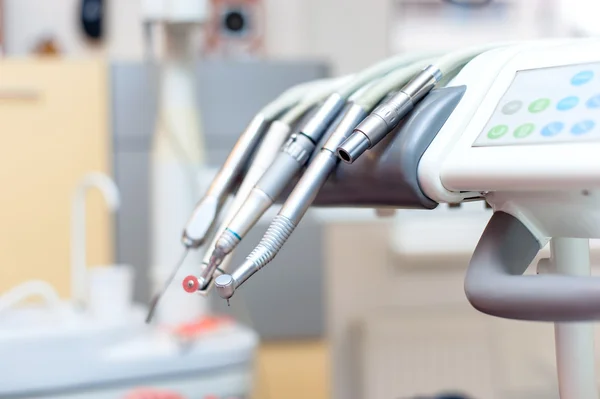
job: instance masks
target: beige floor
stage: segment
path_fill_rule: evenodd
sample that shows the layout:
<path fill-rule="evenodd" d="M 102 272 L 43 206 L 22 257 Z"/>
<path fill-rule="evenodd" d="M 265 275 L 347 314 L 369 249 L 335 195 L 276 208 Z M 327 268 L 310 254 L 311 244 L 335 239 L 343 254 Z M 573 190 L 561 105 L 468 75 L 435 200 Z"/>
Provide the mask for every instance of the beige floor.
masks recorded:
<path fill-rule="evenodd" d="M 256 388 L 252 399 L 277 399 L 281 398 L 292 399 L 326 399 L 330 397 L 329 374 L 330 367 L 328 345 L 323 341 L 306 341 L 304 342 L 289 342 L 263 343 L 259 350 L 256 371 Z"/>

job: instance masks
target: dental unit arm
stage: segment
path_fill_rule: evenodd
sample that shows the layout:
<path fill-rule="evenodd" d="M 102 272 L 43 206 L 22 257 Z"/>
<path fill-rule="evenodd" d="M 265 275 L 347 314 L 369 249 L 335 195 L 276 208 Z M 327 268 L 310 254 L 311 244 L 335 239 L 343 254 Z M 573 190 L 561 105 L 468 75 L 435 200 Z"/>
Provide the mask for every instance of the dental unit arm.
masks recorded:
<path fill-rule="evenodd" d="M 373 147 L 398 125 L 403 117 L 446 75 L 465 64 L 471 59 L 486 50 L 500 46 L 496 44 L 453 52 L 440 58 L 422 60 L 391 72 L 374 84 L 352 103 L 348 104 L 341 118 L 323 145 L 321 151 L 310 163 L 306 171 L 289 196 L 278 214 L 269 227 L 260 243 L 241 266 L 230 275 L 219 276 L 216 281 L 216 286 L 220 296 L 228 300 L 240 285 L 268 263 L 273 260 L 301 220 L 338 162 L 338 155 L 345 161 L 352 162 L 368 149 Z M 403 87 L 366 116 L 390 91 L 398 89 L 399 85 Z"/>
<path fill-rule="evenodd" d="M 535 146 L 529 123 L 513 134 L 513 141 L 526 133 L 532 135 L 521 138 L 526 145 L 467 145 L 476 129 L 466 130 L 470 125 L 480 125 L 489 118 L 501 95 L 513 80 L 520 62 L 534 74 L 551 69 L 553 65 L 578 65 L 596 61 L 593 49 L 600 48 L 600 41 L 596 39 L 580 39 L 576 41 L 554 40 L 508 45 L 493 45 L 476 51 L 472 49 L 462 52 L 467 61 L 474 57 L 447 86 L 430 92 L 389 136 L 384 135 L 381 144 L 372 149 L 373 157 L 359 157 L 353 164 L 340 163 L 325 183 L 309 174 L 312 162 L 305 175 L 322 190 L 311 193 L 309 205 L 320 206 L 419 208 L 432 209 L 439 203 L 455 203 L 474 200 L 485 200 L 497 211 L 481 241 L 502 231 L 519 230 L 518 225 L 530 233 L 513 234 L 527 250 L 523 255 L 515 243 L 514 259 L 505 259 L 493 268 L 480 270 L 477 266 L 482 258 L 482 243 L 476 251 L 465 284 L 467 295 L 475 307 L 499 317 L 533 319 L 543 321 L 572 321 L 594 319 L 600 315 L 600 302 L 586 300 L 584 294 L 571 299 L 578 307 L 559 312 L 556 306 L 546 307 L 535 303 L 530 313 L 524 313 L 523 300 L 540 295 L 545 290 L 535 291 L 535 285 L 548 288 L 554 280 L 574 283 L 566 284 L 564 292 L 576 293 L 570 287 L 574 284 L 583 292 L 600 296 L 592 290 L 596 285 L 595 279 L 552 276 L 521 276 L 519 280 L 531 289 L 519 291 L 520 284 L 515 281 L 483 287 L 479 285 L 488 277 L 506 274 L 517 281 L 535 255 L 555 233 L 557 237 L 600 237 L 600 227 L 591 226 L 580 217 L 574 218 L 578 206 L 583 211 L 591 210 L 595 185 L 600 185 L 600 169 L 586 168 L 587 159 L 575 155 L 572 160 L 582 175 L 574 176 L 574 166 L 559 161 L 562 149 L 582 151 L 595 161 L 591 154 L 599 147 L 594 136 L 573 133 L 562 142 L 540 127 L 538 137 L 549 137 L 552 144 L 562 143 L 562 148 L 544 143 Z M 506 172 L 494 169 L 500 160 L 494 151 L 506 150 L 507 157 L 515 153 L 522 168 L 506 165 Z M 551 160 L 553 173 L 545 173 L 543 168 L 530 160 L 531 151 L 545 154 Z M 548 106 L 545 101 L 535 103 L 534 97 L 529 108 L 521 104 L 520 113 L 527 112 L 539 119 L 545 115 L 535 107 Z M 559 228 L 563 212 L 553 211 L 546 214 L 539 202 L 543 198 L 542 204 L 551 203 L 553 207 L 568 209 L 569 216 L 564 223 L 565 227 Z M 225 275 L 217 285 L 223 297 L 228 298 L 233 292 L 228 283 L 232 277 Z M 588 103 L 581 105 L 583 112 L 591 112 L 600 107 L 600 98 L 593 97 L 590 91 Z M 507 303 L 515 302 L 508 312 L 499 301 L 487 301 L 481 297 L 493 293 Z M 551 304 L 556 305 L 566 298 L 556 294 L 557 286 L 547 292 L 549 297 L 556 296 Z M 516 103 L 507 102 L 504 112 L 508 115 Z M 365 124 L 356 122 L 355 134 L 364 134 L 361 128 Z M 287 200 L 294 199 L 294 191 L 304 183 L 301 178 Z M 508 286 L 524 296 L 507 295 Z M 572 127 L 576 130 L 593 129 L 585 124 Z M 536 67 L 534 59 L 539 52 L 542 65 Z M 474 177 L 481 188 L 468 186 Z M 577 207 L 563 204 L 567 200 L 577 201 Z M 464 146 L 463 152 L 452 151 L 457 144 Z M 518 266 L 503 262 L 520 260 Z M 456 170 L 465 175 L 457 177 L 451 174 Z M 576 138 L 583 142 L 572 144 L 570 138 Z M 304 214 L 308 205 L 303 205 L 299 214 Z M 483 101 L 491 97 L 489 106 Z M 447 189 L 453 184 L 458 186 L 452 190 Z M 551 216 L 551 222 L 541 222 Z M 570 191 L 559 195 L 564 188 Z M 558 102 L 555 107 L 565 106 Z M 522 208 L 514 209 L 516 203 Z M 600 77 L 600 66 L 596 74 Z M 531 89 L 542 90 L 542 86 Z"/>

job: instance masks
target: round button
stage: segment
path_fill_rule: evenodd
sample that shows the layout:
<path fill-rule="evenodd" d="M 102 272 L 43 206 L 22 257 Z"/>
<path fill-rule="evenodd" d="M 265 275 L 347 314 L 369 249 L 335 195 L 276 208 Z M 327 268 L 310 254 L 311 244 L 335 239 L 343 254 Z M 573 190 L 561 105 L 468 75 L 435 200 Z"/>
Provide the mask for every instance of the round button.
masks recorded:
<path fill-rule="evenodd" d="M 530 104 L 528 108 L 529 112 L 534 113 L 538 113 L 544 111 L 550 104 L 550 100 L 546 98 L 542 98 L 536 100 Z"/>
<path fill-rule="evenodd" d="M 589 70 L 585 70 L 587 71 L 582 71 L 573 76 L 571 80 L 571 84 L 575 86 L 579 86 L 587 83 L 592 80 L 594 76 L 594 72 Z"/>
<path fill-rule="evenodd" d="M 489 130 L 487 134 L 487 137 L 491 139 L 497 139 L 501 137 L 507 133 L 508 131 L 508 126 L 504 125 L 497 125 Z"/>
<path fill-rule="evenodd" d="M 575 135 L 579 135 L 584 134 L 588 132 L 594 127 L 595 123 L 591 120 L 585 120 L 574 125 L 573 125 L 571 129 L 571 133 Z"/>
<path fill-rule="evenodd" d="M 586 107 L 591 108 L 600 108 L 600 94 L 598 95 L 596 95 L 587 100 L 586 105 Z"/>
<path fill-rule="evenodd" d="M 560 111 L 566 111 L 571 109 L 575 107 L 579 102 L 579 98 L 575 96 L 570 96 L 562 99 L 558 102 L 556 108 Z"/>
<path fill-rule="evenodd" d="M 513 134 L 515 138 L 523 138 L 529 136 L 535 129 L 535 125 L 531 123 L 526 123 L 516 128 Z"/>
<path fill-rule="evenodd" d="M 564 126 L 565 125 L 561 122 L 553 122 L 543 127 L 541 131 L 541 135 L 544 136 L 549 137 L 554 136 L 558 134 L 563 130 Z"/>
<path fill-rule="evenodd" d="M 515 100 L 516 101 L 511 101 L 505 104 L 502 108 L 502 113 L 507 114 L 505 115 L 510 115 L 514 114 L 519 111 L 523 104 L 521 101 Z"/>

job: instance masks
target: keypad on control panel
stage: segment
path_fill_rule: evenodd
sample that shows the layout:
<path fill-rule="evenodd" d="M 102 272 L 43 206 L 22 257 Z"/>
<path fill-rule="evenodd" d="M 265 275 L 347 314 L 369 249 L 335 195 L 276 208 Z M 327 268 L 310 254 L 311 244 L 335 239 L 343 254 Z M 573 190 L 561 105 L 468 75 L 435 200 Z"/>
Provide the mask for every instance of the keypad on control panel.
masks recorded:
<path fill-rule="evenodd" d="M 514 80 L 497 106 L 492 116 L 472 146 L 483 146 L 539 144 L 558 142 L 600 141 L 600 63 L 596 64 L 577 65 L 521 71 L 517 72 Z"/>

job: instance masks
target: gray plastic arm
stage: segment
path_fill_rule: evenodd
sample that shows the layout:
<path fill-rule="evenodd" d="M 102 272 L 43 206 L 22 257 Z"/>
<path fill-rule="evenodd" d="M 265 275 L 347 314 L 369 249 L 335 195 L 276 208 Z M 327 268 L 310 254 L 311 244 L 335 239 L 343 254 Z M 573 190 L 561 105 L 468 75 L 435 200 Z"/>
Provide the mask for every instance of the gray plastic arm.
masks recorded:
<path fill-rule="evenodd" d="M 553 275 L 523 275 L 541 247 L 534 236 L 518 219 L 504 212 L 496 212 L 488 224 L 474 252 L 465 280 L 465 292 L 470 303 L 481 312 L 498 317 L 522 320 L 564 322 L 592 320 L 600 319 L 600 278 Z"/>

